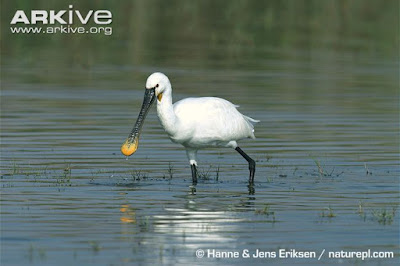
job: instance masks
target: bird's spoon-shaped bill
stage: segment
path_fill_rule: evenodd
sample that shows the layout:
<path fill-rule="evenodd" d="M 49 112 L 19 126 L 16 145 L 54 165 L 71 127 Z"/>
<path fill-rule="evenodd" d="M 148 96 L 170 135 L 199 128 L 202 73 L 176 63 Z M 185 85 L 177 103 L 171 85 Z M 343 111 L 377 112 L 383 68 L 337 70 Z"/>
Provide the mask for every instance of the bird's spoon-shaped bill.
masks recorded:
<path fill-rule="evenodd" d="M 136 152 L 136 151 L 138 147 L 138 138 L 133 139 L 133 143 L 128 137 L 121 147 L 121 151 L 123 155 L 128 156 L 129 156 Z"/>
<path fill-rule="evenodd" d="M 137 148 L 138 148 L 139 138 L 144 121 L 149 110 L 151 106 L 155 99 L 155 88 L 151 88 L 149 89 L 145 89 L 145 92 L 143 101 L 142 106 L 140 111 L 136 122 L 129 136 L 126 140 L 121 147 L 121 151 L 123 155 L 128 156 L 129 156 L 136 152 Z"/>

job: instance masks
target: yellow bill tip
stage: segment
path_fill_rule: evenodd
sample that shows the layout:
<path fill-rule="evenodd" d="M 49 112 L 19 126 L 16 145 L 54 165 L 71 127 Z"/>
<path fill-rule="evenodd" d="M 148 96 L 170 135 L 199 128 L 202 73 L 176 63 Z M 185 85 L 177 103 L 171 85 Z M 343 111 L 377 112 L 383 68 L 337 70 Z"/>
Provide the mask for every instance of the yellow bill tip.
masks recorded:
<path fill-rule="evenodd" d="M 128 138 L 123 144 L 121 147 L 121 151 L 123 155 L 128 156 L 129 156 L 136 152 L 138 146 L 138 142 L 136 138 L 133 142 L 128 141 L 130 140 Z"/>

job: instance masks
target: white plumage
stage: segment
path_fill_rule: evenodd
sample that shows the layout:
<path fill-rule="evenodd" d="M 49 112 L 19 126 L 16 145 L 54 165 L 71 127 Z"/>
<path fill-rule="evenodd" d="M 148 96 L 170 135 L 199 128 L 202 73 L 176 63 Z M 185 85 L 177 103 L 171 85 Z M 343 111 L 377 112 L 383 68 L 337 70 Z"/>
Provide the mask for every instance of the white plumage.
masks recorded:
<path fill-rule="evenodd" d="M 176 130 L 167 133 L 173 142 L 181 144 L 186 147 L 199 149 L 212 146 L 226 146 L 234 148 L 237 146 L 234 142 L 241 139 L 250 138 L 255 138 L 254 133 L 254 128 L 252 123 L 257 121 L 241 114 L 232 103 L 221 98 L 209 97 L 201 98 L 189 98 L 176 102 L 173 106 L 173 110 L 177 118 L 175 124 Z M 163 123 L 163 115 L 159 116 L 161 123 Z M 162 100 L 158 105 L 163 104 Z"/>

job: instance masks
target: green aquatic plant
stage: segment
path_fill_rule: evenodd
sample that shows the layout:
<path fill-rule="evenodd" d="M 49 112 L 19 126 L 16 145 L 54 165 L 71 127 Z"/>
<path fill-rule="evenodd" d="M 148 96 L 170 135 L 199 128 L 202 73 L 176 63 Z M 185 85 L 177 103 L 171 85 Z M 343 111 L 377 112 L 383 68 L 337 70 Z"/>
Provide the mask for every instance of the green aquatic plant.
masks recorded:
<path fill-rule="evenodd" d="M 325 172 L 320 163 L 318 160 L 314 159 L 314 161 L 318 169 L 318 171 L 321 176 L 325 174 Z"/>
<path fill-rule="evenodd" d="M 362 201 L 359 201 L 358 212 L 359 215 L 364 214 L 364 205 Z"/>
<path fill-rule="evenodd" d="M 149 231 L 151 227 L 151 222 L 150 218 L 152 218 L 149 216 L 146 216 L 138 218 L 138 222 L 137 223 L 139 227 L 141 232 L 149 232 Z"/>
<path fill-rule="evenodd" d="M 369 169 L 366 162 L 365 164 L 364 162 L 364 166 L 366 173 L 366 175 L 372 175 L 372 173 Z"/>
<path fill-rule="evenodd" d="M 334 176 L 334 175 L 335 167 L 332 168 L 332 171 L 328 172 L 321 164 L 319 160 L 313 158 L 314 163 L 316 164 L 318 173 L 320 177 L 323 176 L 330 177 Z M 335 175 L 337 177 L 344 173 L 345 172 L 341 172 L 341 173 Z"/>
<path fill-rule="evenodd" d="M 270 210 L 270 206 L 269 204 L 265 204 L 264 207 L 265 208 L 260 209 L 256 209 L 255 212 L 255 214 L 260 215 L 265 215 L 269 216 L 270 215 L 274 215 L 274 212 Z"/>
<path fill-rule="evenodd" d="M 293 177 L 299 168 L 296 166 L 294 169 L 293 174 L 292 172 Z"/>
<path fill-rule="evenodd" d="M 57 185 L 62 186 L 72 186 L 71 181 L 71 177 L 72 173 L 70 164 L 69 164 L 65 166 L 60 177 L 57 177 L 56 180 Z"/>
<path fill-rule="evenodd" d="M 204 180 L 211 180 L 212 178 L 212 172 L 213 166 L 211 165 L 208 169 L 204 170 L 205 169 L 198 169 L 198 178 Z M 215 181 L 218 181 L 219 179 L 220 172 L 220 168 L 218 165 L 215 170 Z"/>
<path fill-rule="evenodd" d="M 374 220 L 378 221 L 379 224 L 388 225 L 392 224 L 393 221 L 395 216 L 396 209 L 394 207 L 391 212 L 385 209 L 387 208 L 379 210 L 374 210 L 372 211 L 372 215 Z"/>
<path fill-rule="evenodd" d="M 333 212 L 333 208 L 332 210 L 331 206 L 327 207 L 329 208 L 325 208 L 327 209 L 327 213 L 326 214 L 324 210 L 323 210 L 320 216 L 322 217 L 326 217 L 331 218 L 338 216 Z"/>
<path fill-rule="evenodd" d="M 159 247 L 159 259 L 161 263 L 163 262 L 164 252 L 164 246 L 161 244 Z"/>
<path fill-rule="evenodd" d="M 69 163 L 63 170 L 64 174 L 64 178 L 71 177 L 71 167 Z"/>
<path fill-rule="evenodd" d="M 210 180 L 211 178 L 210 169 L 211 171 L 211 165 L 207 170 L 199 169 L 198 174 L 198 178 L 204 180 Z"/>
<path fill-rule="evenodd" d="M 43 248 L 39 248 L 38 250 L 38 254 L 41 260 L 45 260 L 46 258 L 46 252 Z"/>
<path fill-rule="evenodd" d="M 267 176 L 266 179 L 267 179 L 267 183 L 273 183 L 274 182 L 274 178 L 271 176 Z"/>
<path fill-rule="evenodd" d="M 332 176 L 333 173 L 335 168 L 333 168 L 331 172 L 327 172 L 321 164 L 317 159 L 313 159 L 317 167 L 319 175 L 322 176 Z"/>
<path fill-rule="evenodd" d="M 268 216 L 266 217 L 272 216 L 272 221 L 268 221 L 274 223 L 276 222 L 275 212 L 273 210 L 272 212 L 269 204 L 265 204 L 263 208 L 259 209 L 257 209 L 253 212 L 257 215 L 263 215 Z"/>
<path fill-rule="evenodd" d="M 50 171 L 48 169 L 48 165 L 42 167 L 32 166 L 28 164 L 23 167 L 20 165 L 18 165 L 14 160 L 11 166 L 11 167 L 8 171 L 8 172 L 1 176 L 5 176 L 22 175 L 28 177 L 33 176 L 36 182 L 36 177 L 48 177 L 48 175 Z"/>
<path fill-rule="evenodd" d="M 20 169 L 17 165 L 15 161 L 13 163 L 12 172 L 11 170 L 11 175 L 15 175 L 20 173 Z"/>
<path fill-rule="evenodd" d="M 37 247 L 32 244 L 30 244 L 28 251 L 28 257 L 30 262 L 33 263 L 33 262 L 35 255 L 35 249 L 37 253 L 37 254 L 42 261 L 46 259 L 46 250 L 43 248 Z"/>
<path fill-rule="evenodd" d="M 171 163 L 169 161 L 168 173 L 169 179 L 172 179 L 173 177 L 174 169 Z"/>
<path fill-rule="evenodd" d="M 148 176 L 140 170 L 134 170 L 131 172 L 131 176 L 134 182 L 135 181 L 139 181 L 143 179 L 144 180 L 148 178 Z"/>
<path fill-rule="evenodd" d="M 363 218 L 364 222 L 365 221 L 367 216 L 365 211 L 364 210 L 364 203 L 361 201 L 359 201 L 358 209 L 357 212 L 360 217 Z"/>
<path fill-rule="evenodd" d="M 99 241 L 89 241 L 89 245 L 90 245 L 92 250 L 94 253 L 98 253 L 101 249 L 101 247 L 99 243 L 97 242 Z"/>

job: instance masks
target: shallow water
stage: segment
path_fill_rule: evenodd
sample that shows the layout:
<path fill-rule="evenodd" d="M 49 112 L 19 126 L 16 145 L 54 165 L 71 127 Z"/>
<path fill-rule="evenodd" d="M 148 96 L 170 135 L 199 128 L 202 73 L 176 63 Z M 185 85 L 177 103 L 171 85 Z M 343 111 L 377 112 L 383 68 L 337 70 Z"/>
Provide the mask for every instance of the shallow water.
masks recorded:
<path fill-rule="evenodd" d="M 157 34 L 149 28 L 141 44 L 140 31 L 135 28 L 109 39 L 73 41 L 78 38 L 64 39 L 71 45 L 63 46 L 61 40 L 10 36 L 2 49 L 1 134 L 1 262 L 5 265 L 73 265 L 190 264 L 297 263 L 301 264 L 346 263 L 395 264 L 399 257 L 399 106 L 397 41 L 388 42 L 393 32 L 381 32 L 382 36 L 367 34 L 368 18 L 380 13 L 380 9 L 364 11 L 367 15 L 354 18 L 360 27 L 353 28 L 351 21 L 344 27 L 355 34 L 338 31 L 333 25 L 325 31 L 311 23 L 323 19 L 308 9 L 300 12 L 304 19 L 310 19 L 309 30 L 290 24 L 278 32 L 252 27 L 251 16 L 244 16 L 232 27 L 214 13 L 216 25 L 192 21 L 193 32 L 180 32 L 177 22 L 202 4 L 183 5 L 184 12 L 169 26 L 177 42 L 153 42 Z M 155 71 L 162 71 L 170 77 L 174 91 L 174 100 L 198 96 L 219 96 L 240 105 L 240 112 L 262 121 L 256 125 L 256 140 L 243 140 L 240 147 L 257 161 L 255 187 L 249 189 L 247 164 L 234 150 L 212 149 L 199 152 L 200 180 L 196 188 L 191 187 L 191 174 L 184 150 L 168 140 L 156 117 L 155 107 L 150 111 L 143 129 L 138 151 L 126 161 L 119 149 L 134 123 L 142 101 L 146 76 Z M 224 251 L 276 251 L 280 249 L 317 252 L 317 258 L 222 259 L 196 258 L 197 249 Z M 394 259 L 346 259 L 328 258 L 328 251 L 368 251 L 393 251 Z M 275 7 L 258 7 L 254 3 L 245 14 L 257 14 L 261 8 L 267 13 Z M 116 28 L 126 6 L 118 4 L 113 14 L 118 14 Z M 232 33 L 237 43 L 231 43 L 225 31 Z M 237 13 L 242 8 L 238 3 L 229 12 Z M 154 23 L 165 23 L 170 17 L 166 15 Z M 280 20 L 286 22 L 294 5 Z M 272 35 L 257 40 L 258 35 L 267 33 Z M 382 30 L 380 24 L 373 28 L 374 33 Z M 328 8 L 314 3 L 317 10 Z M 318 257 L 325 248 L 326 252 L 319 262 Z M 204 37 L 212 29 L 210 41 Z M 356 12 L 347 6 L 345 12 Z M 129 38 L 130 31 L 138 33 Z M 138 9 L 137 1 L 132 12 Z"/>

